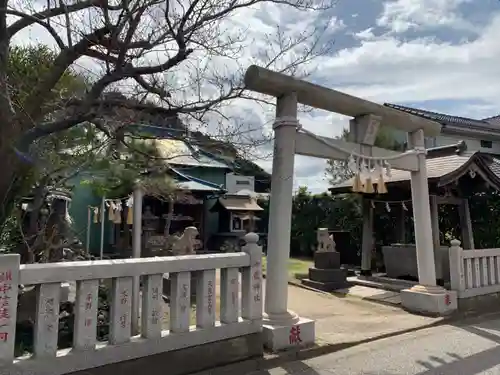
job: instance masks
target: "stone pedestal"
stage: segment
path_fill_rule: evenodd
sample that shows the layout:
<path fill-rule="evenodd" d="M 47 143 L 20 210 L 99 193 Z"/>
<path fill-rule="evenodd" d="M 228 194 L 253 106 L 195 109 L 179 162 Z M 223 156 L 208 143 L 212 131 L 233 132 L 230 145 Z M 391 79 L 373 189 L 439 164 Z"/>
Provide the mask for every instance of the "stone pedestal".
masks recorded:
<path fill-rule="evenodd" d="M 417 285 L 409 289 L 402 290 L 400 294 L 402 306 L 409 311 L 432 316 L 444 316 L 452 313 L 458 308 L 457 301 L 457 295 L 455 291 L 450 291 L 437 286 L 428 287 L 420 285 Z"/>
<path fill-rule="evenodd" d="M 347 270 L 340 268 L 340 253 L 333 251 L 316 251 L 314 255 L 314 267 L 309 269 L 309 278 L 302 280 L 302 283 L 307 286 L 324 291 L 331 291 L 348 287 L 349 285 L 347 281 Z"/>
<path fill-rule="evenodd" d="M 275 352 L 286 349 L 299 348 L 307 347 L 313 345 L 315 341 L 315 325 L 313 320 L 305 318 L 299 318 L 294 325 L 276 325 L 278 324 L 269 325 L 268 326 L 264 320 L 263 327 L 264 345 L 269 350 Z"/>

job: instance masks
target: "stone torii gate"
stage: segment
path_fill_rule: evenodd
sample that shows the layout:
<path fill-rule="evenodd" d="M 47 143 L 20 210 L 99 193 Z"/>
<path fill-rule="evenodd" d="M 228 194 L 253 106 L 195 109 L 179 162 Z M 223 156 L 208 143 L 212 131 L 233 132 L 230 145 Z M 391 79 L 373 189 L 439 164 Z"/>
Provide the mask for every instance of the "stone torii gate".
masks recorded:
<path fill-rule="evenodd" d="M 409 310 L 433 314 L 444 314 L 456 309 L 456 295 L 436 284 L 435 268 L 424 140 L 424 136 L 434 136 L 440 133 L 441 127 L 438 123 L 395 110 L 378 104 L 253 65 L 248 68 L 245 75 L 245 86 L 251 91 L 277 97 L 276 119 L 273 125 L 275 135 L 272 173 L 267 264 L 266 286 L 263 329 L 267 347 L 275 351 L 297 345 L 311 344 L 314 340 L 314 321 L 301 317 L 287 309 L 288 276 L 287 265 L 289 257 L 293 187 L 294 154 L 330 159 L 346 160 L 355 155 L 369 160 L 390 161 L 392 168 L 411 171 L 411 182 L 419 280 L 419 285 L 401 292 L 402 305 Z M 317 136 L 301 128 L 297 119 L 297 109 L 298 103 L 352 117 L 350 127 L 355 143 Z M 402 154 L 373 146 L 380 125 L 392 127 L 408 132 L 408 144 L 412 149 Z"/>

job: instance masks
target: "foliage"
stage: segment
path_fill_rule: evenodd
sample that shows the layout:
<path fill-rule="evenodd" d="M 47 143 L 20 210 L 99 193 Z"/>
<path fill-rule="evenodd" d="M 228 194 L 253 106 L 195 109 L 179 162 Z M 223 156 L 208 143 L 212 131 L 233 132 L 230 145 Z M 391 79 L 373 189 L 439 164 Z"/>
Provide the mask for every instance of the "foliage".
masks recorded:
<path fill-rule="evenodd" d="M 333 197 L 325 193 L 321 194 L 311 194 L 306 187 L 301 187 L 293 199 L 291 239 L 291 255 L 298 257 L 311 256 L 316 246 L 316 230 L 321 227 L 325 227 L 331 230 L 344 230 L 349 232 L 353 243 L 359 250 L 361 245 L 362 225 L 362 216 L 359 196 L 352 194 L 337 195 Z M 487 193 L 478 193 L 470 197 L 469 203 L 473 224 L 475 248 L 500 248 L 500 194 L 494 190 Z M 388 212 L 385 204 L 375 203 L 374 208 L 374 226 L 373 230 L 376 250 L 380 253 L 381 246 L 397 242 L 399 239 L 394 229 L 397 225 L 397 210 L 402 209 L 402 204 L 391 204 Z M 439 224 L 442 244 L 448 244 L 452 238 L 461 238 L 458 209 L 454 206 L 445 205 L 440 207 L 439 214 Z M 406 235 L 405 243 L 414 243 L 412 205 L 407 203 L 408 210 L 405 221 Z M 268 206 L 259 203 L 265 210 L 262 216 L 268 216 Z"/>
<path fill-rule="evenodd" d="M 129 195 L 138 184 L 150 195 L 167 199 L 176 191 L 173 179 L 168 176 L 169 167 L 167 160 L 156 148 L 154 140 L 149 140 L 128 136 L 121 147 L 109 147 L 86 171 L 91 176 L 82 183 L 90 185 L 98 196 L 105 196 L 109 198 L 120 198 Z"/>
<path fill-rule="evenodd" d="M 500 192 L 491 190 L 485 193 L 477 193 L 472 196 L 469 203 L 473 229 L 474 240 L 476 248 L 496 248 L 500 247 Z M 452 232 L 455 238 L 460 238 L 458 231 L 458 212 L 453 215 L 456 225 L 448 224 L 448 228 L 452 228 Z M 441 220 L 449 219 L 451 215 L 447 214 Z"/>
<path fill-rule="evenodd" d="M 263 136 L 260 125 L 256 129 L 223 111 L 237 99 L 254 100 L 267 105 L 266 100 L 245 90 L 243 75 L 247 67 L 253 63 L 288 74 L 306 76 L 312 60 L 330 51 L 332 42 L 322 35 L 330 23 L 323 21 L 321 27 L 311 21 L 297 32 L 277 25 L 274 31 L 264 30 L 261 34 L 263 44 L 251 39 L 243 26 L 239 27 L 234 18 L 245 10 L 268 3 L 272 6 L 287 7 L 311 16 L 315 10 L 324 12 L 333 8 L 335 0 L 278 1 L 268 0 L 212 0 L 182 4 L 162 0 L 116 1 L 63 1 L 50 3 L 24 2 L 12 3 L 2 0 L 0 31 L 0 157 L 5 166 L 0 184 L 0 229 L 4 226 L 17 198 L 32 188 L 34 169 L 38 168 L 39 154 L 32 149 L 44 150 L 42 138 L 90 123 L 108 137 L 99 140 L 105 142 L 110 139 L 122 144 L 123 126 L 142 120 L 146 112 L 160 122 L 166 118 L 177 118 L 188 123 L 192 130 L 210 125 L 219 138 L 243 145 L 248 139 L 250 151 L 256 146 L 255 134 Z M 54 52 L 41 47 L 32 55 L 17 54 L 12 42 L 18 33 L 35 26 L 53 40 Z M 83 92 L 68 86 L 67 80 L 73 84 L 74 71 L 82 60 L 91 60 L 92 69 L 86 80 Z M 33 72 L 9 66 L 10 55 L 23 63 L 23 67 L 37 66 Z M 119 89 L 123 97 L 106 95 Z"/>
<path fill-rule="evenodd" d="M 38 214 L 50 187 L 64 186 L 71 176 L 75 173 L 86 163 L 90 163 L 93 153 L 91 146 L 95 141 L 95 134 L 89 131 L 92 127 L 88 124 L 82 124 L 73 128 L 49 135 L 36 141 L 31 147 L 32 163 L 37 167 L 30 170 L 21 178 L 26 189 L 13 191 L 15 199 L 9 204 L 19 206 L 19 199 L 27 195 L 32 195 L 34 217 Z M 22 113 L 27 105 L 31 93 L 43 74 L 52 68 L 57 55 L 46 46 L 34 45 L 35 46 L 11 47 L 7 66 L 8 78 L 13 108 Z M 20 244 L 31 245 L 35 240 L 39 233 L 23 226 L 24 218 L 24 212 L 18 209 L 5 218 L 4 227 L 1 233 L 0 242 L 7 251 L 15 251 Z M 47 95 L 45 104 L 48 112 L 63 105 L 68 100 L 73 97 L 82 95 L 85 91 L 86 83 L 83 78 L 70 70 L 63 73 L 58 82 Z M 72 149 L 71 156 L 67 151 Z"/>
<path fill-rule="evenodd" d="M 29 98 L 35 89 L 40 83 L 43 76 L 47 74 L 53 67 L 57 54 L 47 46 L 38 44 L 25 46 L 11 46 L 9 52 L 9 56 L 7 64 L 7 74 L 12 104 L 17 111 L 23 112 Z M 83 77 L 69 69 L 61 74 L 61 76 L 50 92 L 45 93 L 44 104 L 47 107 L 42 108 L 49 113 L 54 109 L 58 109 L 67 101 L 73 97 L 83 95 L 87 87 L 87 83 Z"/>

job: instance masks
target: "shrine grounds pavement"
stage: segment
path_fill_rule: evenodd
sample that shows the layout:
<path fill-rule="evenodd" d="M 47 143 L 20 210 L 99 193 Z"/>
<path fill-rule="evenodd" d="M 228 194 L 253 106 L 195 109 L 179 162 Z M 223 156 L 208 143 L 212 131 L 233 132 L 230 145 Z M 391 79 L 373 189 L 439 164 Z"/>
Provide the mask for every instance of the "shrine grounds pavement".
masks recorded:
<path fill-rule="evenodd" d="M 319 372 L 309 365 L 306 360 L 312 361 L 316 358 L 328 357 L 355 348 L 406 334 L 411 335 L 418 331 L 440 326 L 446 323 L 445 319 L 420 316 L 408 313 L 399 307 L 376 303 L 354 297 L 317 292 L 292 285 L 288 287 L 288 303 L 289 309 L 305 317 L 314 319 L 316 323 L 316 345 L 308 349 L 288 351 L 280 354 L 266 354 L 263 359 L 251 360 L 219 368 L 200 372 L 195 375 L 278 375 L 291 374 L 304 375 L 331 374 L 344 375 L 335 367 L 333 372 Z M 378 374 L 392 375 L 391 373 L 377 372 L 367 372 L 366 374 Z M 364 372 L 345 372 L 345 374 L 365 374 Z M 408 372 L 396 372 L 395 374 L 412 374 Z"/>
<path fill-rule="evenodd" d="M 325 355 L 317 357 L 285 362 L 261 370 L 228 372 L 223 374 L 225 375 L 351 375 L 500 375 L 500 313 L 495 315 L 484 316 L 477 318 L 470 318 L 459 322 L 455 321 L 433 327 L 422 329 L 390 338 L 382 339 L 359 345 Z M 212 372 L 211 375 L 218 375 L 223 373 Z"/>

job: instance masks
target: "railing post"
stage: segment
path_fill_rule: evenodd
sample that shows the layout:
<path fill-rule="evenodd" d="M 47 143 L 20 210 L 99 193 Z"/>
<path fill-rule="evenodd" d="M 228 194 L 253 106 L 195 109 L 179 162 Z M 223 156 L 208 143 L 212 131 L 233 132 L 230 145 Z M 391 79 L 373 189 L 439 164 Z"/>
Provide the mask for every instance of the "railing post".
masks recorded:
<path fill-rule="evenodd" d="M 61 289 L 61 283 L 49 283 L 47 284 L 40 284 L 36 286 L 37 294 L 37 305 L 35 326 L 34 333 L 34 355 L 37 357 L 55 357 L 57 352 L 59 319 L 59 313 Z"/>
<path fill-rule="evenodd" d="M 449 249 L 450 275 L 451 289 L 458 292 L 465 291 L 465 276 L 463 254 L 463 250 L 460 246 L 461 242 L 456 239 L 451 240 L 451 245 Z"/>
<path fill-rule="evenodd" d="M 14 358 L 17 307 L 19 278 L 20 259 L 20 255 L 16 254 L 0 255 L 0 363 L 4 362 L 11 364 Z"/>
<path fill-rule="evenodd" d="M 182 332 L 188 332 L 190 327 L 191 301 L 191 277 L 190 272 L 181 272 L 177 273 L 170 273 L 171 284 L 170 285 L 171 290 L 170 293 L 171 296 L 170 301 L 170 331 L 175 333 Z"/>
<path fill-rule="evenodd" d="M 257 244 L 259 237 L 256 233 L 247 233 L 244 238 L 246 243 L 246 245 L 241 249 L 250 256 L 250 266 L 243 269 L 242 274 L 242 319 L 257 320 L 262 318 L 262 247 Z"/>

